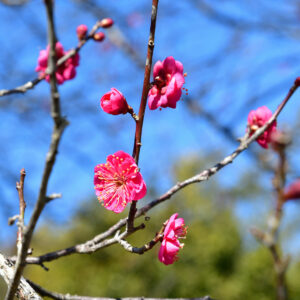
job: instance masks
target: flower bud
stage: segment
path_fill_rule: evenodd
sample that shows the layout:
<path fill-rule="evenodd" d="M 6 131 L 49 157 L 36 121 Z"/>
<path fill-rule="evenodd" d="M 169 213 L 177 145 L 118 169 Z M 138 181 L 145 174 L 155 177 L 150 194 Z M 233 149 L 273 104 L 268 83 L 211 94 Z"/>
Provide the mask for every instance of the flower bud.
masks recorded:
<path fill-rule="evenodd" d="M 93 39 L 98 42 L 102 42 L 104 40 L 105 36 L 106 35 L 102 32 L 97 32 L 99 33 L 95 33 L 93 36 Z"/>
<path fill-rule="evenodd" d="M 103 95 L 100 101 L 101 108 L 107 113 L 114 115 L 125 114 L 128 112 L 129 108 L 127 102 L 125 98 L 121 92 L 114 88 L 112 88 L 111 91 Z"/>
<path fill-rule="evenodd" d="M 106 19 L 102 19 L 100 22 L 100 26 L 104 28 L 108 28 L 112 26 L 114 23 L 114 21 L 110 18 L 104 18 Z"/>
<path fill-rule="evenodd" d="M 295 80 L 294 84 L 298 87 L 299 85 L 300 87 L 300 77 L 297 77 Z"/>
<path fill-rule="evenodd" d="M 271 142 L 272 148 L 276 151 L 281 151 L 291 144 L 291 135 L 286 132 L 277 130 L 271 133 Z"/>
<path fill-rule="evenodd" d="M 78 26 L 76 30 L 77 35 L 79 40 L 81 40 L 85 38 L 88 30 L 88 27 L 84 24 L 82 24 Z"/>
<path fill-rule="evenodd" d="M 297 179 L 285 189 L 284 194 L 283 196 L 286 201 L 289 200 L 291 200 L 300 199 L 300 179 Z"/>

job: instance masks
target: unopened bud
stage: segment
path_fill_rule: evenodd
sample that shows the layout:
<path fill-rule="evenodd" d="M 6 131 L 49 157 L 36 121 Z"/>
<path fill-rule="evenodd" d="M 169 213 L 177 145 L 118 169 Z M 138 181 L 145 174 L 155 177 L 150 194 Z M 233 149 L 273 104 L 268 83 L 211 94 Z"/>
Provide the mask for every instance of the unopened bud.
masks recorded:
<path fill-rule="evenodd" d="M 293 200 L 300 199 L 300 179 L 297 179 L 285 189 L 284 194 L 283 196 L 286 201 L 289 200 Z"/>
<path fill-rule="evenodd" d="M 84 24 L 82 24 L 78 26 L 76 30 L 77 35 L 79 40 L 81 40 L 85 38 L 88 30 L 88 27 Z"/>
<path fill-rule="evenodd" d="M 100 42 L 104 40 L 105 36 L 106 35 L 102 32 L 97 32 L 99 33 L 95 33 L 93 36 L 93 39 L 98 42 Z"/>
<path fill-rule="evenodd" d="M 108 28 L 112 26 L 114 23 L 114 21 L 110 18 L 104 18 L 106 19 L 102 19 L 100 22 L 100 26 L 104 28 Z"/>
<path fill-rule="evenodd" d="M 274 150 L 279 151 L 283 150 L 283 149 L 291 144 L 291 138 L 290 134 L 286 133 L 287 132 L 277 130 L 271 134 L 271 144 Z"/>
<path fill-rule="evenodd" d="M 300 87 L 300 77 L 297 77 L 295 80 L 294 84 L 298 87 L 299 85 Z"/>

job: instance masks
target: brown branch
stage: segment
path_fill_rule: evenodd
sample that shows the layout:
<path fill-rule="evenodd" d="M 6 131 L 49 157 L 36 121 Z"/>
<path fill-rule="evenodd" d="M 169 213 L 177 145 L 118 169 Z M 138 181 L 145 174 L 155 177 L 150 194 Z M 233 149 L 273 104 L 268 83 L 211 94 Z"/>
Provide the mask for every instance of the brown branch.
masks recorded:
<path fill-rule="evenodd" d="M 183 188 L 191 184 L 208 180 L 212 176 L 222 169 L 224 167 L 233 162 L 235 158 L 249 146 L 249 144 L 258 138 L 278 116 L 288 101 L 295 91 L 297 87 L 293 86 L 286 97 L 279 106 L 268 122 L 264 126 L 259 129 L 250 137 L 246 134 L 242 140 L 239 147 L 230 155 L 226 157 L 220 162 L 211 168 L 207 169 L 196 175 L 181 182 L 179 182 L 158 198 L 152 201 L 148 204 L 138 210 L 133 218 L 137 218 L 143 215 L 156 206 L 171 198 L 175 194 Z M 120 220 L 104 232 L 96 236 L 92 239 L 81 244 L 76 245 L 60 250 L 48 253 L 38 257 L 29 257 L 26 259 L 26 263 L 33 264 L 40 264 L 47 261 L 51 261 L 74 253 L 86 254 L 94 252 L 117 242 L 115 238 L 108 239 L 108 237 L 114 234 L 128 223 L 126 218 Z M 129 235 L 127 231 L 127 236 Z"/>
<path fill-rule="evenodd" d="M 283 259 L 278 249 L 280 247 L 279 242 L 277 237 L 283 213 L 283 206 L 285 201 L 283 196 L 286 179 L 286 166 L 287 162 L 286 157 L 286 147 L 282 144 L 277 150 L 279 158 L 278 166 L 273 181 L 274 188 L 277 194 L 277 198 L 275 212 L 273 217 L 272 222 L 269 222 L 269 229 L 271 237 L 271 243 L 269 247 L 268 247 L 272 256 L 274 262 L 274 266 L 276 277 L 276 300 L 288 300 L 288 294 L 286 282 L 285 275 L 288 265 Z"/>
<path fill-rule="evenodd" d="M 80 296 L 76 295 L 62 294 L 54 292 L 49 291 L 35 283 L 27 279 L 26 280 L 32 287 L 32 288 L 42 296 L 44 296 L 57 300 L 214 300 L 208 296 L 206 296 L 202 298 L 150 298 L 141 297 L 119 298 L 114 298 L 100 297 L 96 297 Z"/>
<path fill-rule="evenodd" d="M 284 195 L 283 197 L 286 178 L 286 165 L 287 163 L 285 150 L 289 143 L 289 139 L 282 133 L 278 133 L 278 138 L 275 137 L 274 144 L 276 145 L 273 149 L 277 151 L 279 158 L 278 164 L 273 181 L 273 185 L 277 195 L 275 211 L 268 221 L 268 231 L 265 233 L 255 228 L 250 231 L 256 238 L 260 242 L 268 248 L 273 259 L 274 264 L 274 268 L 276 276 L 276 300 L 288 300 L 288 293 L 285 275 L 288 267 L 289 261 L 289 256 L 285 260 L 280 252 L 280 245 L 278 239 L 278 233 L 283 213 L 283 206 L 285 202 Z"/>
<path fill-rule="evenodd" d="M 150 86 L 150 79 L 154 46 L 155 35 L 156 23 L 158 4 L 159 0 L 152 0 L 152 9 L 151 16 L 150 33 L 148 43 L 147 55 L 145 67 L 143 87 L 140 105 L 138 119 L 136 122 L 135 138 L 133 152 L 132 156 L 135 160 L 136 164 L 138 164 L 141 145 L 142 130 L 145 111 L 146 106 L 147 102 L 147 98 Z M 132 201 L 128 217 L 127 226 L 128 233 L 134 229 L 134 217 L 137 211 L 136 206 L 136 201 Z"/>

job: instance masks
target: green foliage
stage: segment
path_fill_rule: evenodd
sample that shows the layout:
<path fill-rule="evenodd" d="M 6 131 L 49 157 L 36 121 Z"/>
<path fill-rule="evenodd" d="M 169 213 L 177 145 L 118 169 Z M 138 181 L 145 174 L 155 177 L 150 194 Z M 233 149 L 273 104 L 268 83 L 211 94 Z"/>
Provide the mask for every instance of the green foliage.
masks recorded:
<path fill-rule="evenodd" d="M 208 294 L 217 299 L 227 300 L 270 300 L 275 298 L 275 290 L 273 266 L 270 254 L 267 249 L 260 247 L 251 247 L 251 251 L 244 249 L 244 240 L 239 229 L 239 225 L 232 211 L 232 207 L 216 201 L 217 191 L 222 190 L 215 179 L 204 184 L 200 184 L 187 187 L 162 207 L 158 207 L 149 212 L 150 222 L 140 218 L 136 223 L 145 222 L 147 228 L 129 238 L 129 242 L 136 246 L 140 246 L 152 239 L 155 232 L 159 230 L 163 222 L 176 212 L 185 219 L 188 230 L 185 246 L 180 252 L 179 259 L 174 265 L 166 266 L 160 263 L 157 258 L 159 245 L 143 255 L 139 255 L 128 253 L 119 245 L 114 245 L 89 255 L 72 255 L 46 264 L 51 270 L 46 272 L 38 266 L 29 266 L 25 274 L 32 280 L 50 290 L 58 292 L 91 296 L 122 297 L 138 296 L 153 297 L 200 297 Z M 98 204 L 96 199 L 92 198 L 84 204 L 70 223 L 70 227 L 62 231 L 54 226 L 44 227 L 36 234 L 34 242 L 34 254 L 37 255 L 83 242 L 108 228 L 118 220 L 120 216 L 107 211 Z M 194 161 L 188 161 L 175 168 L 179 180 L 185 178 L 200 168 Z M 291 290 L 295 300 L 300 297 L 300 291 L 296 278 L 299 278 L 299 264 L 291 266 Z M 239 183 L 239 188 L 246 194 Z"/>

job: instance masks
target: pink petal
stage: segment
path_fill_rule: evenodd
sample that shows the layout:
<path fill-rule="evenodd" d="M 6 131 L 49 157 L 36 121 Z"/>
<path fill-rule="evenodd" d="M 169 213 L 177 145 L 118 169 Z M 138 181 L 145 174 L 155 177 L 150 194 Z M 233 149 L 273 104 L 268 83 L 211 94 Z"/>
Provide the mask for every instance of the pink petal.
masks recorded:
<path fill-rule="evenodd" d="M 153 78 L 157 77 L 161 71 L 162 69 L 163 71 L 163 63 L 161 61 L 157 61 L 154 66 L 153 69 Z"/>
<path fill-rule="evenodd" d="M 176 68 L 175 59 L 171 56 L 167 57 L 163 62 L 163 67 L 166 72 L 166 73 L 170 74 L 174 74 L 176 72 Z"/>

